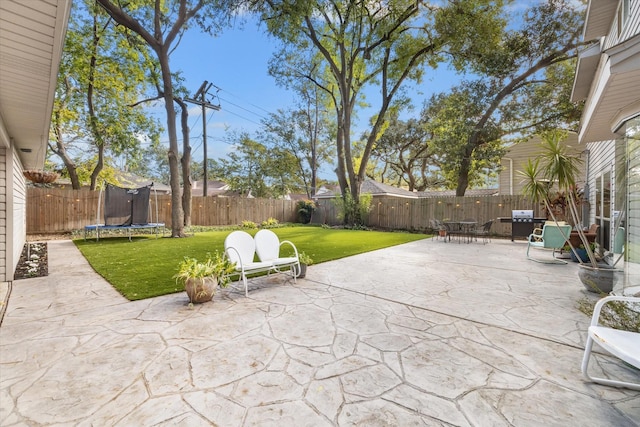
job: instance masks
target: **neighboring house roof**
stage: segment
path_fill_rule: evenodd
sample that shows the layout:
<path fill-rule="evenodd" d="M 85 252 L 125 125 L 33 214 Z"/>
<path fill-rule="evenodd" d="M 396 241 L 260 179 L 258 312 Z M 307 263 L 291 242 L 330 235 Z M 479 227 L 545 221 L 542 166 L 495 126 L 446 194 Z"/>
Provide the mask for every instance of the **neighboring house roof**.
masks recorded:
<path fill-rule="evenodd" d="M 129 172 L 116 172 L 116 178 L 119 182 L 119 186 L 126 188 L 137 188 L 152 185 L 152 188 L 156 190 L 157 193 L 162 194 L 170 194 L 171 190 L 170 186 L 155 181 L 148 178 L 142 177 Z M 71 187 L 71 180 L 68 178 L 59 178 L 48 186 L 60 188 Z M 81 188 L 89 188 L 89 184 L 84 184 Z"/>
<path fill-rule="evenodd" d="M 285 199 L 295 201 L 300 201 L 309 200 L 309 197 L 306 195 L 308 194 L 298 193 L 291 193 L 287 195 L 286 194 Z"/>
<path fill-rule="evenodd" d="M 411 198 L 415 199 L 419 196 L 414 192 L 401 188 L 392 186 L 387 184 L 378 182 L 371 179 L 366 179 L 362 184 L 360 190 L 362 194 L 370 193 L 374 196 L 390 196 L 406 198 Z"/>
<path fill-rule="evenodd" d="M 229 191 L 229 185 L 223 181 L 213 180 L 209 180 L 207 183 L 207 195 L 210 197 L 216 196 L 235 195 L 235 193 Z M 193 181 L 191 189 L 193 196 L 202 196 L 204 188 L 204 180 Z"/>
<path fill-rule="evenodd" d="M 369 179 L 366 179 L 361 186 L 361 194 L 371 194 L 374 196 L 390 196 L 406 198 L 418 198 L 416 193 L 403 189 Z M 328 198 L 333 198 L 340 193 L 340 189 L 338 186 L 331 188 L 321 187 L 313 198 L 319 199 Z"/>
<path fill-rule="evenodd" d="M 361 189 L 362 194 L 368 193 L 375 197 L 378 196 L 384 196 L 415 199 L 420 198 L 442 197 L 455 196 L 455 190 L 448 190 L 428 191 L 414 192 L 375 181 L 375 180 L 368 179 L 363 182 Z M 497 189 L 471 189 L 466 191 L 465 196 L 491 196 L 499 194 Z M 327 198 L 332 198 L 341 193 L 338 187 L 331 189 L 323 187 L 318 192 L 315 197 L 320 199 Z"/>
<path fill-rule="evenodd" d="M 0 92 L 0 147 L 15 146 L 24 169 L 42 169 L 44 165 L 57 77 L 72 0 L 34 1 L 0 1 Z"/>
<path fill-rule="evenodd" d="M 465 197 L 471 197 L 494 196 L 499 195 L 499 190 L 495 188 L 489 189 L 468 189 L 465 193 Z M 420 198 L 447 197 L 451 197 L 456 196 L 456 190 L 442 190 L 438 191 L 427 191 L 417 192 Z"/>

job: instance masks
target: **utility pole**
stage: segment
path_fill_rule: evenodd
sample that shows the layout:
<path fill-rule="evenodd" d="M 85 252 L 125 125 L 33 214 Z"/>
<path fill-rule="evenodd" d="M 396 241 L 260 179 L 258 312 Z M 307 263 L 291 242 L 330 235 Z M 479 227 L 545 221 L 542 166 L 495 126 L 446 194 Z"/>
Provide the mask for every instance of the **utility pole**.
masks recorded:
<path fill-rule="evenodd" d="M 185 98 L 185 101 L 202 106 L 203 139 L 203 153 L 204 157 L 203 170 L 204 175 L 203 186 L 203 198 L 208 196 L 208 170 L 207 162 L 208 164 L 207 147 L 206 122 L 206 109 L 210 108 L 217 112 L 221 109 L 220 105 L 214 105 L 207 101 L 206 98 L 207 93 L 213 84 L 205 80 L 196 93 L 193 98 Z"/>

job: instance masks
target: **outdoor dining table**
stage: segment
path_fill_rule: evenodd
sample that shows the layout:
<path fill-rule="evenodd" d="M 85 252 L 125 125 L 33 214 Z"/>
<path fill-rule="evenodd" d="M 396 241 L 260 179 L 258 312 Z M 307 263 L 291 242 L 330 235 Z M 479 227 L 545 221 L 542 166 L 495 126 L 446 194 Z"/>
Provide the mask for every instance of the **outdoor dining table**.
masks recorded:
<path fill-rule="evenodd" d="M 477 221 L 460 221 L 461 234 L 461 238 L 465 238 L 467 243 L 468 243 L 472 242 L 477 225 Z"/>
<path fill-rule="evenodd" d="M 475 230 L 477 225 L 477 221 L 444 221 L 445 226 L 447 229 L 447 233 L 449 237 L 449 241 L 451 241 L 451 235 L 458 237 L 458 242 L 464 241 L 469 244 L 473 239 Z"/>

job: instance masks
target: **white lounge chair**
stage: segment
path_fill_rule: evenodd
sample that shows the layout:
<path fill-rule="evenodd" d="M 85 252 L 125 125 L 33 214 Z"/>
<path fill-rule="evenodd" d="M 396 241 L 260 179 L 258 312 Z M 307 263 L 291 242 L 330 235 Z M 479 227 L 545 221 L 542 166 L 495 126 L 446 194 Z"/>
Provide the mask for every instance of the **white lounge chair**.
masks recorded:
<path fill-rule="evenodd" d="M 226 256 L 232 261 L 236 263 L 236 271 L 242 280 L 245 288 L 245 295 L 248 296 L 248 292 L 247 275 L 249 274 L 267 271 L 273 269 L 273 263 L 265 261 L 254 261 L 256 244 L 252 236 L 244 231 L 234 231 L 226 237 L 224 244 Z"/>
<path fill-rule="evenodd" d="M 281 272 L 283 268 L 289 268 L 295 283 L 295 279 L 300 271 L 300 265 L 298 253 L 296 246 L 288 240 L 280 241 L 277 235 L 272 230 L 264 229 L 257 232 L 254 238 L 256 247 L 256 252 L 260 261 L 267 262 L 272 262 L 274 271 Z M 280 257 L 280 250 L 283 245 L 289 245 L 293 251 L 293 256 L 285 257 Z"/>
<path fill-rule="evenodd" d="M 282 269 L 288 268 L 295 282 L 296 278 L 300 271 L 300 266 L 297 248 L 289 241 L 284 241 L 280 242 L 276 234 L 269 230 L 261 230 L 253 237 L 245 231 L 234 231 L 226 237 L 224 245 L 227 256 L 231 261 L 236 263 L 236 272 L 242 280 L 245 288 L 245 295 L 248 296 L 248 290 L 247 275 L 263 272 L 276 272 L 280 273 L 287 272 Z M 291 257 L 280 257 L 280 248 L 283 244 L 287 244 L 291 246 L 295 255 Z M 256 253 L 260 261 L 254 261 Z"/>
<path fill-rule="evenodd" d="M 640 297 L 607 296 L 598 301 L 595 305 L 591 323 L 588 329 L 588 334 L 581 368 L 584 376 L 591 381 L 602 384 L 617 387 L 624 387 L 636 390 L 640 390 L 640 383 L 634 383 L 604 378 L 594 377 L 588 374 L 588 366 L 594 341 L 600 345 L 606 351 L 627 363 L 639 369 L 640 369 L 640 333 L 613 329 L 599 324 L 600 313 L 604 304 L 613 301 L 622 301 L 640 304 Z"/>

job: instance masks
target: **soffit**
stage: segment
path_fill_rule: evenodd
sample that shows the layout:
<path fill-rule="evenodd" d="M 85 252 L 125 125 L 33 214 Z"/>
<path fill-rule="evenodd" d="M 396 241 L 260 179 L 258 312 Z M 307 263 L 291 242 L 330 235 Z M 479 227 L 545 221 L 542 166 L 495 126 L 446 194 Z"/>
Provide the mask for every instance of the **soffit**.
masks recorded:
<path fill-rule="evenodd" d="M 1 0 L 0 5 L 0 146 L 15 146 L 25 169 L 41 169 L 44 163 L 58 70 L 72 0 Z"/>
<path fill-rule="evenodd" d="M 604 52 L 608 55 L 607 61 L 603 63 L 596 76 L 581 120 L 582 126 L 579 133 L 580 142 L 592 142 L 610 140 L 619 137 L 614 133 L 623 121 L 639 113 L 640 86 L 640 35 Z"/>
<path fill-rule="evenodd" d="M 583 37 L 585 41 L 597 39 L 606 36 L 609 32 L 615 16 L 618 4 L 618 0 L 591 0 L 589 3 L 584 28 Z"/>

